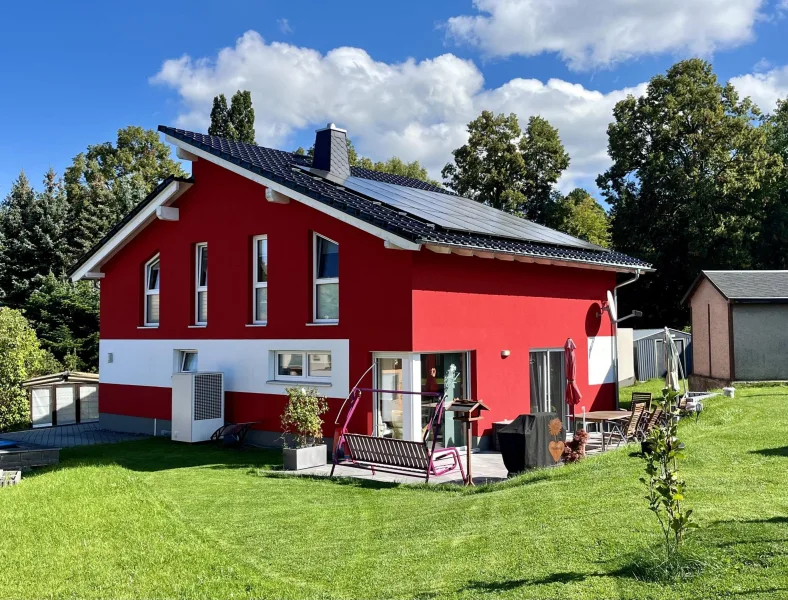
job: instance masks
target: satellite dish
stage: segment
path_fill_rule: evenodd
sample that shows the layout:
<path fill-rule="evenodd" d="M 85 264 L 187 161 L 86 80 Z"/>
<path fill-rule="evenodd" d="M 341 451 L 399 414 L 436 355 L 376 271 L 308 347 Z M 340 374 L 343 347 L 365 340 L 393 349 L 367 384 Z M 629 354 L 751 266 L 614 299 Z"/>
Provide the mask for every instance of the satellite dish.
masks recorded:
<path fill-rule="evenodd" d="M 607 302 L 608 304 L 607 309 L 609 313 L 610 317 L 613 322 L 617 322 L 617 309 L 613 295 L 611 291 L 607 291 Z"/>

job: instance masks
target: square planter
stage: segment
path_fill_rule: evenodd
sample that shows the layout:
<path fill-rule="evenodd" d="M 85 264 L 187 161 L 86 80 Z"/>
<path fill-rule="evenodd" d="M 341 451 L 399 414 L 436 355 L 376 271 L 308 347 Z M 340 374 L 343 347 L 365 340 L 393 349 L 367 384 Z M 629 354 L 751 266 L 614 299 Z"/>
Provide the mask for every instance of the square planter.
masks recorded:
<path fill-rule="evenodd" d="M 324 444 L 305 448 L 283 448 L 284 470 L 299 470 L 313 467 L 322 466 L 327 464 L 327 446 Z"/>

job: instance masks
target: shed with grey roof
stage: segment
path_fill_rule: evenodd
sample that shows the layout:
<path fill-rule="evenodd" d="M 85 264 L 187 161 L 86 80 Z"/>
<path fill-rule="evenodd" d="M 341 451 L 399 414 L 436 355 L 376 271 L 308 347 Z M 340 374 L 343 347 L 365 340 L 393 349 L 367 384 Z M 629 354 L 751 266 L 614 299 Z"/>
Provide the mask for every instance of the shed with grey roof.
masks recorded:
<path fill-rule="evenodd" d="M 684 297 L 683 302 L 688 302 L 691 308 L 692 318 L 694 372 L 689 385 L 694 389 L 706 389 L 728 384 L 733 381 L 761 381 L 788 380 L 788 271 L 765 271 L 701 271 Z"/>
<path fill-rule="evenodd" d="M 635 374 L 638 381 L 646 381 L 651 379 L 665 377 L 666 371 L 664 349 L 664 329 L 637 329 L 633 331 L 633 339 L 635 370 Z M 674 329 L 669 329 L 671 335 L 678 350 L 682 368 L 685 374 L 692 374 L 692 334 L 687 332 Z"/>

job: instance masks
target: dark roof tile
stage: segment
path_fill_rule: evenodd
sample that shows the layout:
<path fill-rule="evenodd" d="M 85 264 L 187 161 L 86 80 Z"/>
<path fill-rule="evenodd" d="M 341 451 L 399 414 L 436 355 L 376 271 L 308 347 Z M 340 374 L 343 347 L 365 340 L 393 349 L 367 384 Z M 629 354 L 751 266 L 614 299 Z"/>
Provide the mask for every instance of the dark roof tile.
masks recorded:
<path fill-rule="evenodd" d="M 448 230 L 383 204 L 375 202 L 306 172 L 296 167 L 311 165 L 311 159 L 306 156 L 159 125 L 159 130 L 163 133 L 292 189 L 411 241 L 430 244 L 449 245 L 522 255 L 628 268 L 651 268 L 648 263 L 618 252 L 568 247 Z M 352 175 L 359 177 L 404 186 L 451 194 L 451 192 L 419 180 L 352 167 Z"/>

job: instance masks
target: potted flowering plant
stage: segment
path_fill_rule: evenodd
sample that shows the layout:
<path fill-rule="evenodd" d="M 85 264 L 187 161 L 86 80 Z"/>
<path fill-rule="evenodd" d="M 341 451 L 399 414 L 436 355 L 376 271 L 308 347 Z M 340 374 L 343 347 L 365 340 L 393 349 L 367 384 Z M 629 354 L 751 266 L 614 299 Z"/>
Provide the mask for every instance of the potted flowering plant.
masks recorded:
<path fill-rule="evenodd" d="M 327 409 L 326 399 L 313 388 L 297 388 L 293 387 L 285 390 L 288 395 L 288 401 L 281 418 L 283 434 L 282 438 L 284 446 L 283 450 L 284 466 L 285 470 L 296 470 L 318 466 L 325 465 L 327 461 L 327 447 L 323 442 L 322 426 L 323 422 L 322 415 Z"/>

